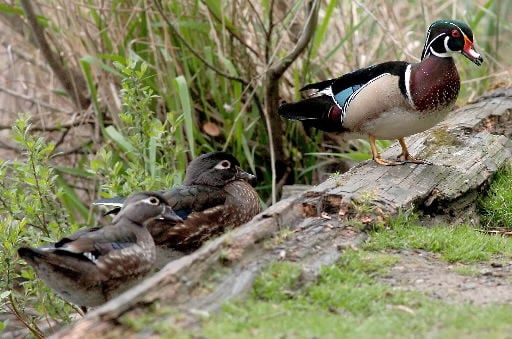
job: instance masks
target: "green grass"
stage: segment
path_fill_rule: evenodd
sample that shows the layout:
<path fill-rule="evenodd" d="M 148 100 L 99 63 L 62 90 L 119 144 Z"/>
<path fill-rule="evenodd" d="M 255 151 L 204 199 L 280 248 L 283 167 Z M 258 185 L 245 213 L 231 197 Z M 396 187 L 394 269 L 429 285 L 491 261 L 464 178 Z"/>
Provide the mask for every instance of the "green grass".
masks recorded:
<path fill-rule="evenodd" d="M 512 239 L 496 236 L 492 236 L 478 231 L 469 226 L 463 225 L 448 225 L 429 228 L 420 225 L 416 217 L 412 214 L 408 212 L 400 215 L 389 222 L 388 229 L 374 231 L 370 233 L 372 240 L 364 246 L 365 249 L 376 251 L 386 249 L 404 249 L 411 248 L 420 249 L 441 254 L 441 258 L 449 262 L 472 263 L 489 259 L 493 255 L 501 254 L 507 256 L 512 256 Z"/>
<path fill-rule="evenodd" d="M 188 334 L 203 336 L 210 338 L 238 338 L 243 337 L 276 338 L 280 337 L 303 338 L 319 337 L 324 338 L 348 337 L 369 338 L 384 338 L 471 336 L 501 337 L 507 335 L 512 329 L 508 316 L 512 310 L 512 306 L 477 306 L 466 304 L 452 305 L 433 300 L 417 292 L 397 291 L 386 285 L 376 281 L 375 277 L 386 272 L 388 266 L 393 264 L 399 259 L 392 255 L 350 250 L 345 252 L 338 263 L 324 268 L 315 283 L 299 291 L 291 297 L 283 299 L 280 294 L 274 294 L 272 298 L 268 298 L 268 292 L 263 299 L 256 293 L 249 300 L 226 305 L 220 313 L 204 320 L 202 329 Z M 290 274 L 283 272 L 275 276 L 275 266 L 262 274 L 267 284 L 279 286 L 285 276 L 292 281 L 296 276 L 296 272 Z"/>
<path fill-rule="evenodd" d="M 271 264 L 265 272 L 264 272 L 255 280 L 253 288 L 253 296 L 258 299 L 269 300 L 282 301 L 290 299 L 293 295 L 293 291 L 299 287 L 299 278 L 301 275 L 301 267 L 295 264 L 284 262 L 276 262 Z"/>
<path fill-rule="evenodd" d="M 492 182 L 484 197 L 479 201 L 482 215 L 482 225 L 487 228 L 501 228 L 509 230 L 512 230 L 512 164 L 510 164 L 499 171 L 498 172 Z"/>

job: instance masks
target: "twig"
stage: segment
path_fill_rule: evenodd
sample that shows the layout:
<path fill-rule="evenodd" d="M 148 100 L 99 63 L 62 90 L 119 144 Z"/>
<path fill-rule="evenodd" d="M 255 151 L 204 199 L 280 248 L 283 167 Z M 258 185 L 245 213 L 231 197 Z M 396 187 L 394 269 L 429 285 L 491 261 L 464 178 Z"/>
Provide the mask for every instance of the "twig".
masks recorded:
<path fill-rule="evenodd" d="M 94 121 L 73 121 L 69 123 L 53 126 L 31 126 L 31 130 L 33 131 L 52 132 L 56 132 L 61 131 L 65 129 L 68 129 L 85 125 L 85 124 L 94 125 Z M 0 125 L 0 130 L 12 129 L 12 125 Z"/>
<path fill-rule="evenodd" d="M 15 97 L 18 98 L 28 101 L 34 104 L 54 111 L 61 112 L 63 112 L 61 108 L 50 105 L 44 102 L 42 102 L 37 99 L 30 96 L 25 95 L 12 90 L 4 87 L 0 87 L 0 92 L 3 92 Z M 68 113 L 70 112 L 66 112 L 64 113 Z"/>
<path fill-rule="evenodd" d="M 17 308 L 16 308 L 14 300 L 11 293 L 11 295 L 9 295 L 10 304 L 6 305 L 14 315 L 15 315 L 18 320 L 22 322 L 25 327 L 33 334 L 38 338 L 44 338 L 44 334 L 40 329 L 36 327 L 32 327 L 27 321 L 21 314 Z"/>
<path fill-rule="evenodd" d="M 313 0 L 309 2 L 310 6 L 310 11 L 302 33 L 297 42 L 293 50 L 286 56 L 279 61 L 269 67 L 267 72 L 266 89 L 266 101 L 265 120 L 269 137 L 269 143 L 271 162 L 272 184 L 272 203 L 275 204 L 277 200 L 277 184 L 276 161 L 284 162 L 284 156 L 283 152 L 280 120 L 277 113 L 279 102 L 279 81 L 283 74 L 286 70 L 304 50 L 312 38 L 317 22 L 319 4 L 319 0 Z M 276 159 L 276 148 L 279 153 Z"/>
<path fill-rule="evenodd" d="M 52 51 L 44 34 L 45 31 L 38 21 L 32 6 L 33 2 L 29 0 L 21 0 L 21 5 L 33 35 L 41 51 L 48 63 L 68 94 L 79 109 L 84 109 L 88 107 L 90 102 L 89 98 L 84 95 L 86 91 L 85 85 L 79 86 L 78 79 L 84 79 L 73 74 L 59 59 L 56 53 Z"/>
<path fill-rule="evenodd" d="M 257 50 L 256 50 L 246 43 L 242 37 L 241 37 L 234 31 L 232 29 L 229 25 L 225 25 L 224 28 L 230 33 L 232 37 L 236 40 L 248 50 L 253 53 L 256 57 L 260 56 Z M 217 16 L 213 11 L 211 11 L 205 0 L 200 1 L 206 6 L 209 12 L 215 20 L 216 20 L 220 23 L 222 23 L 222 19 Z"/>
<path fill-rule="evenodd" d="M 420 59 L 416 56 L 411 54 L 410 52 L 403 48 L 403 47 L 400 43 L 389 30 L 389 29 L 382 24 L 382 20 L 380 20 L 376 16 L 367 6 L 363 5 L 360 1 L 356 0 L 354 0 L 355 4 L 364 10 L 375 22 L 378 25 L 386 32 L 388 33 L 386 37 L 388 38 L 389 37 L 394 44 L 407 55 L 415 60 L 416 60 Z"/>
<path fill-rule="evenodd" d="M 194 49 L 189 43 L 178 31 L 175 27 L 173 23 L 172 23 L 164 12 L 159 0 L 153 0 L 158 10 L 162 17 L 169 27 L 174 35 L 182 42 L 187 49 L 207 67 L 209 68 L 219 75 L 227 79 L 239 82 L 245 86 L 249 86 L 249 82 L 242 78 L 228 74 L 211 64 Z"/>
<path fill-rule="evenodd" d="M 290 53 L 275 64 L 271 66 L 268 72 L 274 76 L 281 77 L 282 75 L 287 69 L 304 50 L 312 38 L 315 29 L 317 24 L 318 12 L 320 2 L 317 0 L 310 1 L 311 5 L 311 9 L 302 33 L 297 42 L 294 48 Z"/>

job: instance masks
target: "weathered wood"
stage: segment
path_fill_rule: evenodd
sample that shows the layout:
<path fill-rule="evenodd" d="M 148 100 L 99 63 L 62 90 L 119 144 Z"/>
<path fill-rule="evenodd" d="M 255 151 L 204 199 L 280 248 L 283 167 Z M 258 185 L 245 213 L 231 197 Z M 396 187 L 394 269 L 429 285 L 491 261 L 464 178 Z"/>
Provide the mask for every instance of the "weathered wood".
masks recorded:
<path fill-rule="evenodd" d="M 314 277 L 322 265 L 335 262 L 345 246 L 355 246 L 365 239 L 365 234 L 345 221 L 351 218 L 363 225 L 412 206 L 428 215 L 447 214 L 457 217 L 457 213 L 474 205 L 474 201 L 479 192 L 505 162 L 511 159 L 512 143 L 510 139 L 495 132 L 511 131 L 512 90 L 498 90 L 451 114 L 445 122 L 426 132 L 406 139 L 412 155 L 430 159 L 435 165 L 412 165 L 384 167 L 369 161 L 355 167 L 344 174 L 332 177 L 323 183 L 297 196 L 283 200 L 257 216 L 253 221 L 214 240 L 194 253 L 169 263 L 160 271 L 137 286 L 92 312 L 68 328 L 58 333 L 56 337 L 96 337 L 108 334 L 129 334 L 131 329 L 116 321 L 121 315 L 139 312 L 149 305 L 158 302 L 163 305 L 172 305 L 183 311 L 195 309 L 206 311 L 214 310 L 225 301 L 247 292 L 260 270 L 274 260 L 287 260 L 301 263 L 306 276 Z M 213 289 L 201 289 L 201 283 L 211 278 L 213 272 L 217 272 Z M 400 151 L 396 144 L 382 154 L 387 157 L 397 156 Z M 370 208 L 357 208 L 362 204 Z"/>

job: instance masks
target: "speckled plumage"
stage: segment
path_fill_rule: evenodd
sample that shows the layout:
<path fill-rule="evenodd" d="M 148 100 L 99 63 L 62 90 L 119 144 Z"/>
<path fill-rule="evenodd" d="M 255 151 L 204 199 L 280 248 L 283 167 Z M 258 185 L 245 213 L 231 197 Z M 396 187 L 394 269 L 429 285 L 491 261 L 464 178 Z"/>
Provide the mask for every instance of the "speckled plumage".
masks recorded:
<path fill-rule="evenodd" d="M 259 196 L 249 182 L 256 177 L 240 169 L 239 161 L 230 154 L 223 152 L 212 152 L 200 156 L 192 161 L 187 168 L 184 184 L 165 191 L 160 192 L 167 202 L 184 221 L 178 223 L 156 220 L 148 223 L 148 229 L 152 235 L 156 245 L 185 252 L 195 251 L 205 241 L 226 230 L 234 228 L 251 220 L 261 210 Z M 110 199 L 103 199 L 94 203 L 100 205 L 109 205 Z M 121 199 L 113 204 L 123 203 Z"/>
<path fill-rule="evenodd" d="M 144 224 L 155 218 L 176 222 L 181 220 L 166 203 L 164 198 L 158 194 L 142 192 L 133 195 L 128 198 L 125 205 L 114 219 L 111 225 L 100 228 L 96 227 L 82 229 L 66 237 L 55 243 L 35 248 L 22 247 L 18 251 L 19 255 L 29 264 L 33 267 L 39 277 L 61 297 L 82 307 L 97 306 L 126 290 L 149 272 L 155 261 L 155 244 Z"/>
<path fill-rule="evenodd" d="M 399 164 L 407 162 L 429 163 L 420 159 L 415 159 L 409 154 L 403 137 L 426 130 L 444 119 L 454 105 L 460 89 L 460 79 L 452 56 L 456 53 L 461 53 L 479 66 L 484 60 L 473 48 L 473 35 L 470 28 L 464 23 L 453 20 L 440 20 L 431 24 L 427 32 L 421 62 L 412 64 L 401 61 L 393 61 L 375 65 L 346 74 L 338 78 L 307 85 L 300 91 L 311 91 L 309 97 L 299 102 L 283 104 L 279 109 L 279 114 L 288 119 L 301 120 L 307 125 L 331 132 L 341 133 L 348 138 L 360 138 L 368 136 L 374 160 L 380 164 L 389 165 Z M 398 139 L 402 147 L 402 153 L 399 157 L 400 161 L 386 160 L 381 158 L 375 146 L 375 139 Z"/>

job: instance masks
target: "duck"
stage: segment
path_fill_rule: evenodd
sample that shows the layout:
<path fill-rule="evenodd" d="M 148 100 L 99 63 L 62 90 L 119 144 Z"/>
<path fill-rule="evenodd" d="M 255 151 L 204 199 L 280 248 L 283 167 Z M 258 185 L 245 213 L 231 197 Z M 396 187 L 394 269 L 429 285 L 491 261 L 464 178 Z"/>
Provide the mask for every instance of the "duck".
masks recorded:
<path fill-rule="evenodd" d="M 241 169 L 239 161 L 231 154 L 223 151 L 205 153 L 191 161 L 187 167 L 183 184 L 166 190 L 159 191 L 178 216 L 184 220 L 177 222 L 165 220 L 152 220 L 147 226 L 157 246 L 175 250 L 184 253 L 189 253 L 196 250 L 206 241 L 226 231 L 237 227 L 249 221 L 262 210 L 258 192 L 252 187 L 251 182 L 255 180 L 255 176 Z M 92 204 L 112 207 L 114 212 L 125 203 L 123 198 L 98 199 Z"/>
<path fill-rule="evenodd" d="M 460 53 L 479 67 L 483 62 L 483 57 L 475 50 L 473 32 L 465 22 L 449 19 L 434 21 L 428 28 L 420 62 L 390 61 L 374 65 L 345 74 L 339 77 L 307 85 L 300 90 L 307 97 L 301 101 L 281 104 L 277 112 L 285 119 L 302 121 L 306 125 L 328 132 L 340 134 L 342 138 L 368 138 L 373 160 L 380 165 L 398 165 L 407 163 L 432 164 L 429 160 L 412 157 L 403 138 L 429 129 L 444 119 L 455 105 L 460 89 L 460 78 L 453 57 Z M 401 147 L 401 154 L 395 159 L 383 159 L 376 146 L 376 139 L 398 140 Z"/>
<path fill-rule="evenodd" d="M 55 242 L 38 247 L 20 247 L 17 252 L 24 261 L 33 268 L 40 279 L 64 299 L 79 306 L 85 310 L 89 307 L 99 306 L 128 289 L 149 273 L 155 260 L 155 245 L 153 239 L 146 226 L 150 220 L 164 220 L 168 222 L 178 222 L 182 220 L 167 204 L 165 198 L 157 193 L 151 192 L 140 192 L 130 196 L 110 224 L 103 227 L 94 227 L 84 228 Z"/>

